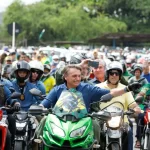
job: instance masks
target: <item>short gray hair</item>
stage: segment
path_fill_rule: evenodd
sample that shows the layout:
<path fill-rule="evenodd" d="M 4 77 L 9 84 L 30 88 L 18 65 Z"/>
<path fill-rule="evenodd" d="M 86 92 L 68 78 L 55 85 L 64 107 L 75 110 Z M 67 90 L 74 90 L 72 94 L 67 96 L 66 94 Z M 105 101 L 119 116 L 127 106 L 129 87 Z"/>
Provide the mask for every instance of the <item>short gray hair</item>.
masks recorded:
<path fill-rule="evenodd" d="M 95 61 L 99 62 L 99 65 L 103 65 L 106 70 L 106 62 L 104 60 L 100 59 L 96 59 Z"/>

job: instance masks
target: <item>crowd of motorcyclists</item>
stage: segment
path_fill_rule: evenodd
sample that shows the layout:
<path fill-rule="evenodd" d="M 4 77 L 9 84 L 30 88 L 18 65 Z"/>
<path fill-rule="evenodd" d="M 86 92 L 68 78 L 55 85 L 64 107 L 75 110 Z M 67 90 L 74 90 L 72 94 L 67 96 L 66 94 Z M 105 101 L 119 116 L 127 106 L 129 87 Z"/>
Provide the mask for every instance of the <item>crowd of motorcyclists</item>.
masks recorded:
<path fill-rule="evenodd" d="M 51 56 L 41 51 L 40 52 L 34 51 L 33 55 L 29 55 L 23 52 L 19 53 L 15 51 L 2 54 L 0 58 L 1 64 L 1 76 L 0 81 L 2 85 L 0 91 L 3 91 L 0 97 L 0 107 L 5 106 L 10 106 L 13 110 L 13 112 L 21 110 L 26 111 L 30 108 L 30 106 L 35 104 L 46 108 L 54 107 L 57 101 L 63 90 L 73 90 L 81 92 L 83 96 L 86 107 L 88 112 L 95 111 L 99 111 L 103 107 L 115 101 L 118 101 L 124 105 L 124 112 L 131 108 L 136 115 L 134 115 L 137 122 L 137 131 L 136 135 L 137 139 L 135 146 L 137 148 L 141 147 L 140 140 L 141 130 L 139 130 L 138 122 L 143 120 L 145 107 L 141 104 L 137 104 L 135 100 L 142 96 L 144 100 L 144 98 L 149 96 L 150 86 L 149 60 L 148 59 L 142 62 L 138 62 L 138 58 L 130 59 L 126 56 L 118 58 L 112 55 L 100 57 L 98 53 L 98 50 L 94 50 L 91 57 L 85 54 L 76 54 L 72 55 L 68 63 L 64 55 L 56 55 L 55 52 L 51 52 Z M 13 147 L 15 138 L 16 130 L 16 122 L 12 112 L 3 112 L 8 115 L 8 129 L 5 149 L 9 150 Z M 133 130 L 132 123 L 129 117 L 125 116 L 124 121 L 126 123 L 129 125 L 128 138 L 128 142 L 127 150 L 133 150 Z M 99 124 L 97 120 L 93 120 L 93 124 L 95 133 L 95 138 L 100 142 L 100 128 Z M 112 100 L 99 106 L 99 104 L 91 104 L 94 102 L 98 102 L 104 94 L 109 94 Z M 42 94 L 46 96 L 44 100 L 37 96 L 32 95 L 29 91 L 34 88 L 40 90 Z M 12 90 L 20 93 L 20 97 L 16 99 L 11 99 L 10 97 Z M 39 127 L 44 122 L 46 118 L 39 121 Z M 38 131 L 38 135 L 39 133 L 44 128 L 39 128 L 42 129 Z M 93 62 L 93 66 L 88 63 Z M 96 61 L 98 64 L 96 67 Z"/>

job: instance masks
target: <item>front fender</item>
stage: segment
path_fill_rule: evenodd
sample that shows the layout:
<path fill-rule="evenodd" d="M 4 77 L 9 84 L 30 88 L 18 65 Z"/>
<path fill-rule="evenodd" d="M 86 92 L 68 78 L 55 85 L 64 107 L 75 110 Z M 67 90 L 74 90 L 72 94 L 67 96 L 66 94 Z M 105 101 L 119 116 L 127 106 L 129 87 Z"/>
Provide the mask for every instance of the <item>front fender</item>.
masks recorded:
<path fill-rule="evenodd" d="M 108 128 L 107 131 L 106 135 L 107 133 L 108 135 L 108 137 L 111 138 L 120 138 L 122 136 L 122 132 L 118 129 L 119 130 L 113 130 Z"/>

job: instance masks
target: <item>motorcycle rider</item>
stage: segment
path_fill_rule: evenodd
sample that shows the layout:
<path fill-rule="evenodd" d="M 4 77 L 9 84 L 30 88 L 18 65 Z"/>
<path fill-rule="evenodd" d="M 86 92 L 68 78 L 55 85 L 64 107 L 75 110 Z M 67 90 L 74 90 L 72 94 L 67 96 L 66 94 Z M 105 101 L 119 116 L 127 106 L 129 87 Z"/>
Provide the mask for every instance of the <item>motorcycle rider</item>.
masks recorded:
<path fill-rule="evenodd" d="M 38 98 L 33 96 L 29 91 L 29 90 L 33 88 L 37 88 L 37 86 L 29 82 L 28 79 L 30 75 L 30 65 L 25 61 L 19 61 L 15 64 L 14 69 L 14 74 L 16 78 L 14 81 L 12 81 L 13 86 L 15 90 L 16 91 L 21 93 L 21 95 L 19 99 L 17 100 L 19 107 L 21 107 L 22 110 L 27 111 L 32 104 L 37 104 L 39 100 Z"/>
<path fill-rule="evenodd" d="M 11 80 L 11 75 L 12 65 L 8 64 L 6 64 L 2 69 L 2 77 L 6 79 Z"/>
<path fill-rule="evenodd" d="M 126 81 L 128 82 L 129 79 L 133 76 L 127 69 L 127 65 L 125 61 L 124 60 L 120 60 L 121 65 L 122 63 L 123 70 L 123 74 L 122 74 Z"/>
<path fill-rule="evenodd" d="M 63 76 L 65 83 L 54 87 L 47 96 L 41 103 L 40 105 L 46 108 L 50 108 L 51 106 L 53 107 L 57 101 L 63 90 L 72 90 L 78 91 L 82 93 L 83 97 L 87 110 L 88 111 L 90 111 L 90 104 L 93 102 L 100 101 L 100 98 L 104 95 L 110 93 L 109 95 L 111 98 L 125 93 L 130 91 L 131 90 L 135 90 L 140 85 L 139 83 L 135 83 L 126 87 L 119 89 L 114 89 L 110 91 L 111 90 L 102 89 L 93 85 L 91 85 L 87 83 L 82 83 L 81 80 L 81 67 L 79 67 L 79 65 L 69 65 L 65 67 L 64 70 Z M 81 66 L 88 63 L 89 60 L 84 60 L 80 65 Z M 95 130 L 97 132 L 99 132 L 99 127 L 97 124 L 97 131 Z M 42 125 L 45 120 L 42 120 L 40 124 Z M 96 137 L 97 140 L 99 140 L 99 137 Z M 42 133 L 42 131 L 38 131 L 41 133 Z"/>
<path fill-rule="evenodd" d="M 143 102 L 139 102 L 140 106 L 143 110 L 143 112 L 138 115 L 137 120 L 137 127 L 136 136 L 137 140 L 136 141 L 135 148 L 140 148 L 141 144 L 140 142 L 141 136 L 142 132 L 143 134 L 144 121 L 144 117 L 145 115 L 144 110 L 146 110 L 146 109 L 145 105 L 141 104 Z M 137 100 L 142 98 L 144 102 L 145 100 L 150 101 L 150 85 L 149 83 L 144 85 L 143 85 L 138 94 L 137 94 L 135 99 Z"/>
<path fill-rule="evenodd" d="M 42 81 L 39 81 L 41 77 L 42 76 L 44 71 L 44 67 L 42 63 L 36 60 L 32 61 L 29 62 L 29 63 L 31 70 L 30 69 L 31 73 L 29 77 L 29 81 L 37 86 L 37 87 L 42 93 L 42 95 L 45 95 L 46 94 L 46 90 L 44 84 L 43 85 Z"/>
<path fill-rule="evenodd" d="M 120 89 L 125 87 L 125 85 L 121 84 L 120 81 L 123 71 L 122 65 L 118 62 L 117 61 L 113 61 L 108 65 L 106 73 L 107 75 L 107 80 L 105 82 L 95 85 L 101 88 L 104 88 L 110 90 L 116 89 Z M 102 103 L 100 106 L 100 108 L 103 108 L 108 105 L 116 101 L 117 101 L 121 102 L 124 106 L 124 111 L 127 111 L 128 107 L 129 106 L 130 106 L 129 108 L 132 108 L 135 112 L 136 113 L 140 113 L 141 111 L 139 107 L 134 100 L 134 99 L 131 92 L 129 92 L 127 93 L 122 95 L 118 97 L 113 98 L 111 101 L 111 102 L 106 103 Z M 133 150 L 133 134 L 131 128 L 130 129 L 128 132 L 128 150 Z M 124 120 L 129 126 L 129 122 L 127 116 L 125 116 L 125 120 Z"/>
<path fill-rule="evenodd" d="M 134 76 L 130 78 L 128 82 L 129 84 L 137 81 L 141 79 L 144 79 L 138 83 L 141 83 L 142 86 L 148 83 L 147 79 L 146 79 L 143 77 L 141 77 L 142 72 L 142 68 L 141 64 L 136 64 L 135 66 L 134 64 L 133 73 L 134 71 Z M 135 97 L 137 93 L 138 94 L 140 89 L 136 90 L 138 91 L 134 91 L 134 95 Z"/>
<path fill-rule="evenodd" d="M 98 68 L 92 68 L 94 76 L 96 76 L 94 78 L 90 80 L 91 83 L 96 84 L 100 83 L 105 81 L 105 77 L 106 65 L 105 61 L 100 59 L 98 61 L 98 59 L 94 61 L 99 62 L 99 64 Z"/>
<path fill-rule="evenodd" d="M 17 112 L 18 108 L 18 103 L 14 100 L 13 100 L 10 98 L 11 94 L 11 92 L 7 86 L 0 80 L 0 94 L 1 92 L 0 97 L 0 107 L 7 106 L 7 105 L 11 105 L 14 111 L 16 110 Z M 7 113 L 8 129 L 6 139 L 5 150 L 10 150 L 14 140 L 16 129 L 15 125 L 16 127 L 16 125 L 14 117 L 9 113 L 11 112 L 5 111 L 2 112 L 5 114 Z"/>
<path fill-rule="evenodd" d="M 42 81 L 44 85 L 46 90 L 46 94 L 48 94 L 52 88 L 53 88 L 55 84 L 55 80 L 53 76 L 50 75 L 50 73 L 51 69 L 49 64 L 44 64 L 44 70 L 43 74 L 41 78 L 41 82 Z"/>

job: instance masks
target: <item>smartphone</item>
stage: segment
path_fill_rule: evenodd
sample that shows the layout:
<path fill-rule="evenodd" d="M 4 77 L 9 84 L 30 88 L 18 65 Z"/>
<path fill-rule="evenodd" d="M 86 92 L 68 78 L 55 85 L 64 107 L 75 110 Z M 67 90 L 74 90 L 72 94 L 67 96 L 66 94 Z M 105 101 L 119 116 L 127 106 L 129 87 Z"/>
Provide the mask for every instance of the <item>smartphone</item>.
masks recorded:
<path fill-rule="evenodd" d="M 95 61 L 89 61 L 88 64 L 88 66 L 90 66 L 94 68 L 98 68 L 99 64 L 99 62 Z"/>

